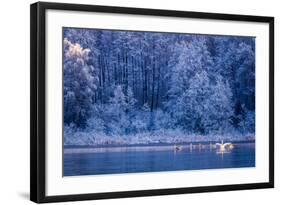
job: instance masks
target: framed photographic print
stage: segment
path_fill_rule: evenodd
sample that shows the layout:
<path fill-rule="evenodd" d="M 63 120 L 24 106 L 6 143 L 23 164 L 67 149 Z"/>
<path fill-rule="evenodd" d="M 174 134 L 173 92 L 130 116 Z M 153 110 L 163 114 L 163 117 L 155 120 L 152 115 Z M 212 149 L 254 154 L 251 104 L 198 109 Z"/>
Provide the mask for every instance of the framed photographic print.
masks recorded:
<path fill-rule="evenodd" d="M 238 15 L 117 7 L 40 2 L 31 5 L 31 182 L 31 200 L 38 203 L 51 202 L 145 196 L 265 188 L 272 188 L 274 184 L 274 17 Z"/>

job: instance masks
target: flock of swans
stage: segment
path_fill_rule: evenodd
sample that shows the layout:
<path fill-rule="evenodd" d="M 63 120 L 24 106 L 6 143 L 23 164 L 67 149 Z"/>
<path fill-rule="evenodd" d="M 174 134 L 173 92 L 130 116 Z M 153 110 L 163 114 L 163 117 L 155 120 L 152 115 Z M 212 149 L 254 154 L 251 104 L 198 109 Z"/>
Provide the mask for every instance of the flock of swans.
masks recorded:
<path fill-rule="evenodd" d="M 189 150 L 192 151 L 194 149 L 198 149 L 200 150 L 205 149 L 209 147 L 209 149 L 216 149 L 216 151 L 221 153 L 230 151 L 231 150 L 235 147 L 234 146 L 233 144 L 229 142 L 225 143 L 224 142 L 222 139 L 220 143 L 216 143 L 214 144 L 210 143 L 208 147 L 208 145 L 199 143 L 200 144 L 194 144 L 190 143 L 188 146 Z M 183 150 L 183 146 L 175 145 L 174 146 L 174 152 L 179 152 Z"/>

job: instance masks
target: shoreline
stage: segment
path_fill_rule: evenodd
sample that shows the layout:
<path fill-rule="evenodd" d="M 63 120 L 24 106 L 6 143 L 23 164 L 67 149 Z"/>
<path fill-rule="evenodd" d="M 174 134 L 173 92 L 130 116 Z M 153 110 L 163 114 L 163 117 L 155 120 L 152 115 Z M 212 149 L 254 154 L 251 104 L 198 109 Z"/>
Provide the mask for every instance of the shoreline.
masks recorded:
<path fill-rule="evenodd" d="M 69 147 L 107 147 L 134 146 L 161 145 L 178 144 L 201 143 L 211 143 L 221 142 L 222 139 L 225 142 L 234 142 L 251 141 L 255 141 L 255 133 L 218 135 L 204 135 L 190 134 L 186 134 L 176 131 L 165 131 L 167 132 L 143 133 L 134 135 L 130 135 L 118 136 L 120 135 L 112 136 L 104 135 L 97 133 L 86 132 L 64 133 L 63 141 L 63 145 Z"/>
<path fill-rule="evenodd" d="M 128 145 L 102 146 L 64 146 L 63 149 L 64 154 L 72 154 L 91 153 L 122 152 L 130 152 L 135 151 L 133 152 L 154 151 L 174 151 L 174 147 L 175 145 L 180 146 L 182 150 L 207 150 L 215 149 L 213 150 L 217 149 L 214 147 L 216 142 L 214 141 L 212 142 L 195 142 L 187 143 L 165 144 L 144 144 Z M 252 141 L 232 141 L 232 142 L 236 147 L 239 143 L 239 146 L 245 146 L 255 144 L 255 140 L 250 140 Z"/>
<path fill-rule="evenodd" d="M 141 143 L 129 144 L 123 143 L 125 144 L 119 143 L 100 144 L 94 145 L 63 145 L 65 149 L 66 148 L 102 148 L 121 147 L 126 147 L 145 146 L 160 146 L 179 145 L 189 145 L 190 143 L 195 144 L 204 144 L 217 143 L 221 141 L 219 140 L 212 140 L 208 141 L 203 140 L 205 141 L 191 141 L 179 142 L 167 143 L 163 142 L 155 143 Z M 248 140 L 224 140 L 224 142 L 239 143 L 255 143 L 255 139 L 252 139 Z"/>

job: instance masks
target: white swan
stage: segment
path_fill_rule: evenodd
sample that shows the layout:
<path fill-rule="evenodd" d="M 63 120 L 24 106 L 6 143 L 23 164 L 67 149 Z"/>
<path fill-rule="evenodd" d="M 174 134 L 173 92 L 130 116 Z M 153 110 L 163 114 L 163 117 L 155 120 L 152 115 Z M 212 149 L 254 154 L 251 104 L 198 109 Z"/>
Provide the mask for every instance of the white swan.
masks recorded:
<path fill-rule="evenodd" d="M 232 143 L 224 143 L 222 139 L 221 142 L 222 143 L 216 143 L 216 146 L 218 146 L 220 151 L 220 152 L 224 152 L 227 148 L 229 149 L 233 149 L 234 147 Z"/>

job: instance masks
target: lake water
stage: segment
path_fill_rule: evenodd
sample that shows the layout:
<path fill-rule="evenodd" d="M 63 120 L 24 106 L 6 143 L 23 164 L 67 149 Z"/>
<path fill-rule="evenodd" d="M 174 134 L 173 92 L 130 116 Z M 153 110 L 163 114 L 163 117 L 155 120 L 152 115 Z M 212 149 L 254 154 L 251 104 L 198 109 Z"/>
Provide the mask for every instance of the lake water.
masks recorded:
<path fill-rule="evenodd" d="M 204 147 L 190 149 L 190 146 L 181 146 L 182 150 L 175 153 L 173 146 L 161 146 L 139 147 L 91 148 L 64 148 L 64 176 L 90 175 L 103 174 L 112 174 L 144 172 L 174 171 L 179 170 L 194 170 L 207 169 L 230 168 L 253 167 L 255 166 L 255 143 L 237 143 L 233 149 L 226 152 L 222 152 L 215 148 L 211 148 L 208 144 L 202 146 Z"/>

